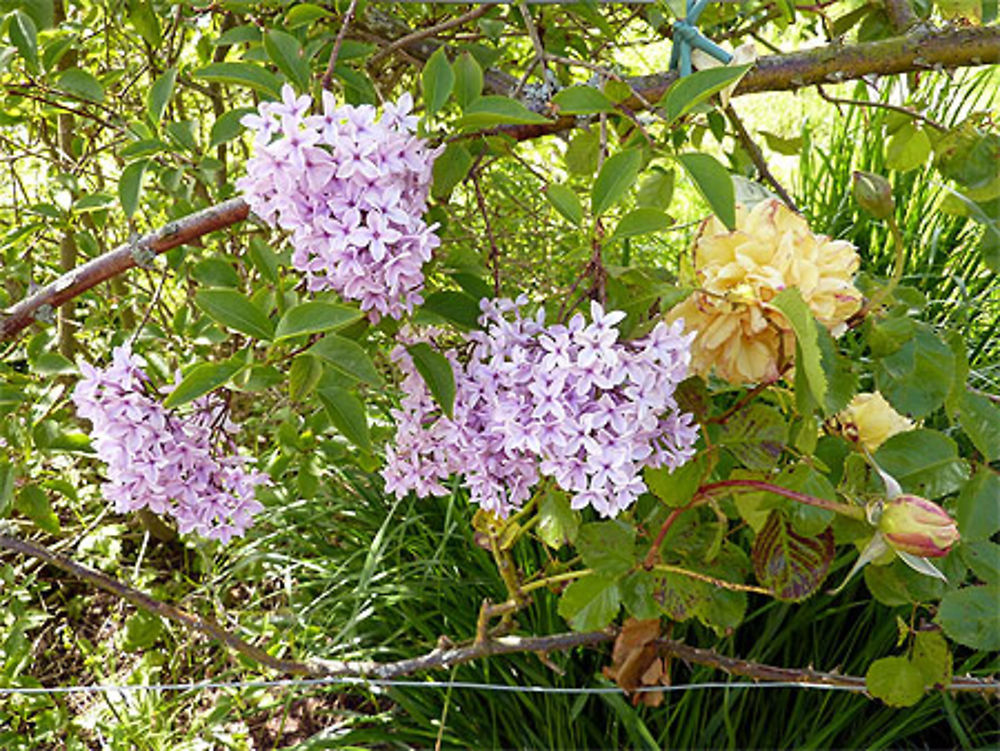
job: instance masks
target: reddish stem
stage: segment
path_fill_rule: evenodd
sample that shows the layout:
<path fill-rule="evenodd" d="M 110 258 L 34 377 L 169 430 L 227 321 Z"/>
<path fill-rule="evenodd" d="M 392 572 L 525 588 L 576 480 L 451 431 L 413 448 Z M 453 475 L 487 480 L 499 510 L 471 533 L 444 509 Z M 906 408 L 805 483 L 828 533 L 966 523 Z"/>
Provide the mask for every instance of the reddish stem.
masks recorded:
<path fill-rule="evenodd" d="M 864 510 L 860 507 L 841 503 L 813 496 L 786 488 L 764 481 L 745 479 L 734 479 L 720 481 L 702 486 L 695 497 L 704 496 L 709 496 L 716 492 L 730 488 L 746 488 L 770 492 L 788 498 L 797 502 L 832 511 L 839 514 L 858 519 L 865 519 Z"/>

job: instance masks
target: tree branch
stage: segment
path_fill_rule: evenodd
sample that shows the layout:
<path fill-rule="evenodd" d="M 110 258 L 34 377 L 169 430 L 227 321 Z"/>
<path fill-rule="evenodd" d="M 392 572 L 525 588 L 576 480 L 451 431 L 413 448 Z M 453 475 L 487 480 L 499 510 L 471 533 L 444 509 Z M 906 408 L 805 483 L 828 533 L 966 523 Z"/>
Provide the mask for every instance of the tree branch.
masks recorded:
<path fill-rule="evenodd" d="M 124 271 L 137 265 L 136 255 L 144 253 L 159 254 L 196 239 L 210 232 L 230 226 L 246 219 L 250 209 L 242 198 L 235 198 L 174 221 L 140 238 L 134 243 L 127 243 L 72 270 L 0 314 L 0 341 L 12 338 L 29 325 L 43 306 L 54 308 Z"/>
<path fill-rule="evenodd" d="M 212 622 L 155 599 L 142 592 L 40 545 L 0 534 L 0 547 L 38 559 L 120 597 L 136 606 L 215 639 L 256 662 L 280 673 L 321 677 L 342 677 L 390 679 L 426 670 L 444 669 L 492 656 L 525 652 L 545 653 L 612 642 L 618 634 L 615 628 L 579 633 L 573 632 L 534 637 L 503 636 L 456 647 L 439 648 L 417 657 L 392 662 L 312 660 L 305 662 L 277 658 Z M 686 661 L 762 681 L 845 686 L 860 691 L 866 686 L 864 677 L 808 669 L 778 667 L 732 657 L 669 639 L 659 639 L 655 643 L 661 654 L 674 656 Z M 970 677 L 958 677 L 941 690 L 964 691 L 1000 695 L 1000 682 Z"/>
<path fill-rule="evenodd" d="M 958 27 L 941 30 L 919 27 L 900 37 L 848 46 L 836 44 L 794 53 L 760 58 L 738 85 L 733 95 L 791 90 L 819 84 L 857 79 L 869 75 L 887 75 L 927 69 L 975 66 L 1000 63 L 1000 25 L 984 27 Z M 124 245 L 75 269 L 9 309 L 0 318 L 0 341 L 11 339 L 30 324 L 38 310 L 46 305 L 54 308 L 109 278 L 135 265 L 131 245 Z M 139 240 L 137 247 L 159 253 L 243 220 L 248 216 L 248 207 L 242 199 L 236 198 L 171 223 Z M 641 110 L 658 101 L 676 78 L 674 72 L 626 80 L 637 93 L 623 103 L 632 111 Z M 573 128 L 577 122 L 577 117 L 566 116 L 541 124 L 505 126 L 494 130 L 519 141 L 531 139 Z"/>

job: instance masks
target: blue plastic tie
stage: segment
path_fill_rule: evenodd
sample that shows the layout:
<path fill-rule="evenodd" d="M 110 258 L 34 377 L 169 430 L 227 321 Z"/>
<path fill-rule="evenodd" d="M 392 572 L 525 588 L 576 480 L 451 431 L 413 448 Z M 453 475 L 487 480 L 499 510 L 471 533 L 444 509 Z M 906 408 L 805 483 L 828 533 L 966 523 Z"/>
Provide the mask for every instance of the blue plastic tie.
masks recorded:
<path fill-rule="evenodd" d="M 675 22 L 673 28 L 673 42 L 671 54 L 670 69 L 679 71 L 679 76 L 684 77 L 691 74 L 692 70 L 691 54 L 693 49 L 698 49 L 718 60 L 724 64 L 729 64 L 732 59 L 732 55 L 705 37 L 698 29 L 696 25 L 700 16 L 706 8 L 710 0 L 686 0 L 686 17 Z"/>

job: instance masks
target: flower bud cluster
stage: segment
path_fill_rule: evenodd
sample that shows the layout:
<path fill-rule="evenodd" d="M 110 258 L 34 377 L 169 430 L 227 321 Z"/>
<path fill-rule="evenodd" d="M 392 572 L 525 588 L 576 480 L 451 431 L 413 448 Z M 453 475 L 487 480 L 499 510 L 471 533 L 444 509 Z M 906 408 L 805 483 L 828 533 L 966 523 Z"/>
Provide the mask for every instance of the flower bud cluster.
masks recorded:
<path fill-rule="evenodd" d="M 615 325 L 626 315 L 621 312 L 607 312 L 592 302 L 590 324 L 578 313 L 566 324 L 545 325 L 543 310 L 533 318 L 521 316 L 522 299 L 481 302 L 483 330 L 467 334 L 470 355 L 464 365 L 452 351 L 448 354 L 457 382 L 452 419 L 440 413 L 404 346 L 395 348 L 393 358 L 404 374 L 402 408 L 392 411 L 397 425 L 395 446 L 387 448 L 386 489 L 399 497 L 412 490 L 421 496 L 446 494 L 443 481 L 453 474 L 464 474 L 473 501 L 502 517 L 526 503 L 541 475 L 553 478 L 559 487 L 572 494 L 571 504 L 576 510 L 589 506 L 609 518 L 631 505 L 647 488 L 640 474 L 644 466 L 675 468 L 692 458 L 698 430 L 691 415 L 680 412 L 674 397 L 675 387 L 687 376 L 692 335 L 683 335 L 683 322 L 657 325 L 645 339 L 621 342 Z"/>
<path fill-rule="evenodd" d="M 102 485 L 103 494 L 120 513 L 147 508 L 156 513 L 174 516 L 182 533 L 196 532 L 204 537 L 228 542 L 233 536 L 241 536 L 252 523 L 252 515 L 263 508 L 255 498 L 255 487 L 270 482 L 266 474 L 246 468 L 246 459 L 235 453 L 219 453 L 219 436 L 229 449 L 235 448 L 226 435 L 236 428 L 225 417 L 225 406 L 207 396 L 194 402 L 194 412 L 181 418 L 148 394 L 149 380 L 142 368 L 143 360 L 132 354 L 128 346 L 114 348 L 112 365 L 102 370 L 81 361 L 82 377 L 71 396 L 79 416 L 92 422 L 92 442 L 99 458 L 108 465 L 108 481 Z"/>
<path fill-rule="evenodd" d="M 292 266 L 305 273 L 309 290 L 331 290 L 358 302 L 374 321 L 385 315 L 398 318 L 422 302 L 423 267 L 441 241 L 423 219 L 434 160 L 441 151 L 429 149 L 415 133 L 417 118 L 411 115 L 412 97 L 405 93 L 396 104 L 385 104 L 380 118 L 372 105 L 338 106 L 332 93 L 323 92 L 322 114 L 308 115 L 313 100 L 308 96 L 296 97 L 290 86 L 283 87 L 281 102 L 264 102 L 241 122 L 256 133 L 254 155 L 247 163 L 247 174 L 236 182 L 254 213 L 271 225 L 292 232 Z"/>

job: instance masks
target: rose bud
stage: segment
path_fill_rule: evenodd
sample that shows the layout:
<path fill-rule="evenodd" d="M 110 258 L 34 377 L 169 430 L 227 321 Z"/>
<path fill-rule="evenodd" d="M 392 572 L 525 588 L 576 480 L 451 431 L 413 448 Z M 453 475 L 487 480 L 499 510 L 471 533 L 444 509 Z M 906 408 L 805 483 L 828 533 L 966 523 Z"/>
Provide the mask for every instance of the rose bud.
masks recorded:
<path fill-rule="evenodd" d="M 895 207 L 891 186 L 886 179 L 878 175 L 856 170 L 853 174 L 853 191 L 855 199 L 859 205 L 877 219 L 885 219 L 893 214 Z"/>
<path fill-rule="evenodd" d="M 878 524 L 879 529 L 890 546 L 896 550 L 923 557 L 941 557 L 946 555 L 954 544 L 961 538 L 954 520 L 938 505 L 926 499 L 912 495 L 903 494 L 886 503 Z"/>

